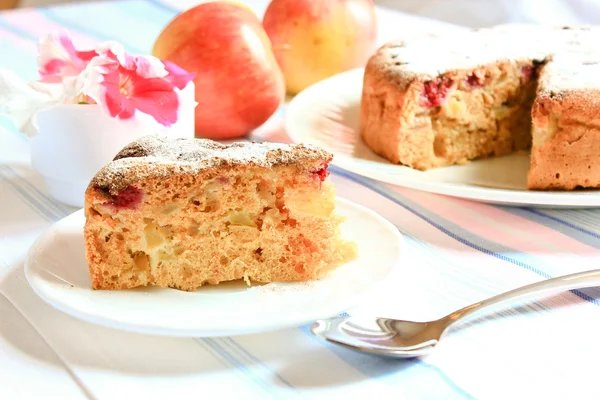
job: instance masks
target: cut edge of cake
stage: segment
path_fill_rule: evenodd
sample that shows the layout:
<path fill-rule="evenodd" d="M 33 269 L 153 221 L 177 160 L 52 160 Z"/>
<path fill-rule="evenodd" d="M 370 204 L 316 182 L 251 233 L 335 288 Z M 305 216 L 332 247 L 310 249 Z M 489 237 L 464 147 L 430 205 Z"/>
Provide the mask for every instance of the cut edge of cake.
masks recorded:
<path fill-rule="evenodd" d="M 600 187 L 600 55 L 578 54 L 570 54 L 566 56 L 554 56 L 541 73 L 536 99 L 532 109 L 532 131 L 533 137 L 531 155 L 531 167 L 528 174 L 528 185 L 529 189 L 544 190 L 553 189 L 572 190 L 578 188 Z"/>
<path fill-rule="evenodd" d="M 238 143 L 226 145 L 204 139 L 169 139 L 155 135 L 143 138 L 125 147 L 114 160 L 97 173 L 86 191 L 85 202 L 86 223 L 84 229 L 87 259 L 94 289 L 122 289 L 151 285 L 192 291 L 203 285 L 241 279 L 248 282 L 301 281 L 319 278 L 356 257 L 357 245 L 342 238 L 340 228 L 343 218 L 335 210 L 335 188 L 328 178 L 327 167 L 332 158 L 331 154 L 313 146 L 264 143 Z"/>
<path fill-rule="evenodd" d="M 359 133 L 363 141 L 377 154 L 394 163 L 421 170 L 465 163 L 477 159 L 531 149 L 532 136 L 544 136 L 540 129 L 536 128 L 536 109 L 549 102 L 537 88 L 537 76 L 562 55 L 588 58 L 596 45 L 600 30 L 590 27 L 541 27 L 522 24 L 511 24 L 487 29 L 463 31 L 441 37 L 425 37 L 388 43 L 378 49 L 368 62 L 364 72 Z M 584 160 L 579 168 L 574 161 L 563 166 L 564 172 L 555 172 L 553 180 L 549 180 L 547 168 L 557 162 L 550 162 L 552 152 L 534 146 L 527 189 L 568 189 L 597 186 L 597 167 Z M 581 107 L 594 101 L 597 91 L 576 90 L 566 87 L 562 99 L 571 98 L 571 106 Z M 507 84 L 513 85 L 513 93 L 507 96 L 502 94 Z M 582 136 L 574 131 L 566 136 Z M 569 178 L 572 174 L 581 175 L 577 179 Z M 565 71 L 576 72 L 576 67 Z"/>
<path fill-rule="evenodd" d="M 434 76 L 428 73 L 402 70 L 402 61 L 393 58 L 393 44 L 381 48 L 368 62 L 364 73 L 359 132 L 362 139 L 375 153 L 396 164 L 400 164 L 419 170 L 424 170 L 468 162 L 473 159 L 508 154 L 514 151 L 527 149 L 531 141 L 529 127 L 531 120 L 530 112 L 523 110 L 531 107 L 535 91 L 535 78 L 542 60 L 533 59 L 503 60 L 473 69 L 449 70 Z M 482 132 L 489 133 L 488 137 L 478 136 Z"/>

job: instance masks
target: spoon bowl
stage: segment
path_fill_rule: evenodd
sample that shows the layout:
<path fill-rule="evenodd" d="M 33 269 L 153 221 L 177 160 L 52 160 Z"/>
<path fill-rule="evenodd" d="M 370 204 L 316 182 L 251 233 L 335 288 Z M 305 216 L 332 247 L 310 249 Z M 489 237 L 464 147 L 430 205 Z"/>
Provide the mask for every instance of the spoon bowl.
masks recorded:
<path fill-rule="evenodd" d="M 429 353 L 439 341 L 444 329 L 444 325 L 440 320 L 429 322 L 417 322 L 397 320 L 386 318 L 374 318 L 371 324 L 363 318 L 345 317 L 337 317 L 329 319 L 316 321 L 311 328 L 312 333 L 318 337 L 349 348 L 383 356 L 402 358 L 421 356 Z"/>

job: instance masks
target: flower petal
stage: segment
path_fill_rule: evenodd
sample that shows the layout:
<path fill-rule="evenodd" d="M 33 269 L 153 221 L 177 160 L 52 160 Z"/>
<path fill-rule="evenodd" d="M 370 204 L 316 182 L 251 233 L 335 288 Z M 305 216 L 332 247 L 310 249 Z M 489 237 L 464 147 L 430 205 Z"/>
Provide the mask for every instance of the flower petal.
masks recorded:
<path fill-rule="evenodd" d="M 117 115 L 119 107 L 114 107 L 108 108 L 106 100 L 106 94 L 107 90 L 116 91 L 115 96 L 119 94 L 119 77 L 118 72 L 119 64 L 116 59 L 112 60 L 103 56 L 96 56 L 90 61 L 85 70 L 79 77 L 78 86 L 82 87 L 81 93 L 88 96 L 103 107 L 113 117 Z"/>
<path fill-rule="evenodd" d="M 125 50 L 123 45 L 115 41 L 107 41 L 97 45 L 95 49 L 99 56 L 106 57 L 110 59 L 113 59 L 119 62 L 119 64 L 124 65 L 126 64 Z"/>
<path fill-rule="evenodd" d="M 45 64 L 41 65 L 39 72 L 42 77 L 42 82 L 55 83 L 60 83 L 62 78 L 61 73 L 67 64 L 64 60 L 56 58 L 52 59 L 49 59 Z"/>
<path fill-rule="evenodd" d="M 63 77 L 68 76 L 74 76 L 83 71 L 86 65 L 95 55 L 95 51 L 77 51 L 71 39 L 66 32 L 54 32 L 41 39 L 38 45 L 38 57 L 39 73 L 43 82 L 60 82 Z"/>
<path fill-rule="evenodd" d="M 113 53 L 109 48 L 98 56 L 93 58 L 83 74 L 85 78 L 82 93 L 87 95 L 100 105 L 113 117 L 128 119 L 135 115 L 136 110 L 151 116 L 159 123 L 165 126 L 169 126 L 178 120 L 179 98 L 173 83 L 163 77 L 145 77 L 153 68 L 153 62 L 145 57 L 130 57 L 124 53 L 118 55 Z M 126 61 L 125 65 L 121 64 L 119 59 Z M 131 64 L 129 60 L 133 62 L 134 69 Z"/>
<path fill-rule="evenodd" d="M 165 126 L 169 126 L 177 121 L 178 117 L 179 100 L 176 92 L 175 92 L 172 84 L 164 79 L 160 78 L 144 78 L 138 75 L 131 75 L 131 82 L 133 89 L 128 99 L 131 104 L 138 110 L 151 116 L 159 123 Z"/>
<path fill-rule="evenodd" d="M 165 79 L 172 83 L 176 87 L 181 90 L 186 87 L 188 83 L 194 79 L 197 73 L 190 73 L 173 63 L 168 61 L 163 61 L 164 67 L 168 74 L 165 77 Z"/>
<path fill-rule="evenodd" d="M 153 56 L 135 56 L 126 52 L 122 44 L 114 41 L 107 41 L 98 45 L 96 49 L 99 55 L 107 57 L 107 58 L 117 60 L 121 66 L 129 70 L 133 70 L 144 77 L 148 78 L 163 77 L 168 74 L 164 66 L 160 60 Z"/>
<path fill-rule="evenodd" d="M 52 84 L 36 82 L 31 83 L 27 83 L 20 79 L 15 72 L 8 70 L 0 70 L 0 114 L 8 116 L 19 130 L 27 135 L 31 135 L 35 133 L 36 129 L 33 121 L 36 113 L 41 109 L 62 103 L 64 99 L 61 84 Z"/>
<path fill-rule="evenodd" d="M 136 66 L 136 72 L 145 78 L 160 78 L 165 77 L 168 73 L 163 63 L 157 58 L 153 56 L 138 56 L 134 58 Z"/>
<path fill-rule="evenodd" d="M 84 61 L 88 61 L 89 62 L 93 57 L 97 56 L 97 52 L 94 50 L 89 50 L 87 51 L 76 51 L 76 56 L 80 59 Z"/>

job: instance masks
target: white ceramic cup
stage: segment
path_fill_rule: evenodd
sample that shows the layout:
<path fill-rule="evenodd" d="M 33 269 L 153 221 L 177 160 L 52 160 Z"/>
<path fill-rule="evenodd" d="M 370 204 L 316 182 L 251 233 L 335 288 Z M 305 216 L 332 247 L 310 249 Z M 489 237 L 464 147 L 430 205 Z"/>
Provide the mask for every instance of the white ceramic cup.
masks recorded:
<path fill-rule="evenodd" d="M 169 128 L 158 125 L 150 115 L 136 113 L 133 119 L 123 120 L 109 116 L 98 104 L 64 104 L 38 112 L 37 117 L 38 133 L 30 140 L 31 152 L 31 160 L 33 167 L 44 179 L 50 196 L 63 203 L 76 207 L 83 207 L 85 191 L 90 181 L 99 169 L 111 161 L 124 146 L 143 136 L 155 133 L 164 134 L 171 137 L 194 138 L 194 88 L 192 82 L 180 93 L 181 99 L 178 121 Z"/>

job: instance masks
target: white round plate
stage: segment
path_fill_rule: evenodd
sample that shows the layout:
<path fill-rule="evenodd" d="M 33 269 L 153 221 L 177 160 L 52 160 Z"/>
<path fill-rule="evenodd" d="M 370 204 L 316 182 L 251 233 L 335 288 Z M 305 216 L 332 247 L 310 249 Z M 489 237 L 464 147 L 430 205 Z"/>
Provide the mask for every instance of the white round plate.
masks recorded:
<path fill-rule="evenodd" d="M 550 192 L 530 191 L 526 190 L 526 180 L 529 167 L 529 156 L 525 154 L 515 154 L 507 156 L 474 161 L 466 165 L 445 167 L 427 171 L 420 171 L 392 163 L 377 155 L 364 144 L 358 134 L 363 73 L 364 69 L 357 69 L 340 74 L 320 82 L 306 89 L 293 98 L 286 111 L 286 131 L 293 141 L 315 144 L 334 154 L 333 164 L 354 173 L 384 182 L 415 189 L 485 202 L 521 206 L 556 207 L 600 207 L 600 191 L 593 190 L 565 192 Z"/>
<path fill-rule="evenodd" d="M 203 287 L 194 292 L 190 292 L 152 287 L 110 291 L 92 290 L 84 249 L 83 228 L 85 220 L 82 209 L 58 222 L 41 235 L 31 249 L 25 264 L 25 274 L 34 291 L 46 302 L 65 313 L 84 320 L 113 328 L 149 334 L 186 337 L 201 337 L 246 334 L 294 327 L 338 314 L 355 305 L 382 283 L 400 261 L 402 237 L 395 226 L 371 210 L 339 198 L 337 205 L 339 212 L 347 218 L 342 227 L 343 236 L 358 243 L 359 258 L 340 267 L 320 280 L 303 283 L 273 283 L 249 288 L 243 281 Z"/>

